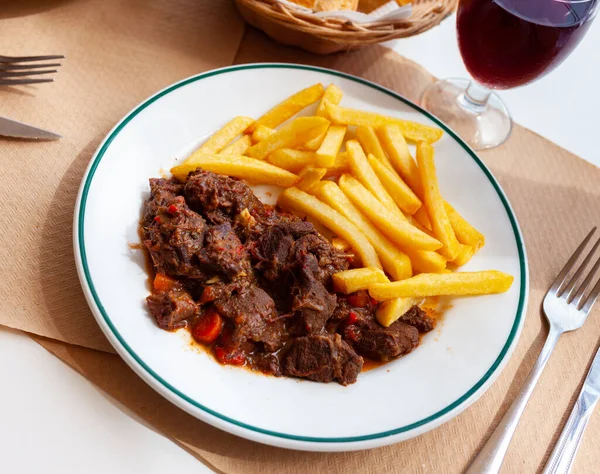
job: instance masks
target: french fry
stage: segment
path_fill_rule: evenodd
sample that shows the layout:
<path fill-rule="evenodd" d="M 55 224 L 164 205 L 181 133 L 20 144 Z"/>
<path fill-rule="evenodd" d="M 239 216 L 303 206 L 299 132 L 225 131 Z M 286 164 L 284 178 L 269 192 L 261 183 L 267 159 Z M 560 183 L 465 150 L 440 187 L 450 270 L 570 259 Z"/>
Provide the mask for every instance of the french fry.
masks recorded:
<path fill-rule="evenodd" d="M 437 273 L 442 272 L 446 269 L 447 260 L 437 252 L 433 251 L 428 251 L 416 250 L 404 248 L 403 250 L 408 256 L 411 262 L 414 273 Z"/>
<path fill-rule="evenodd" d="M 324 139 L 325 135 L 326 135 L 326 131 L 311 140 L 309 140 L 301 146 L 301 150 L 316 152 L 319 148 Z"/>
<path fill-rule="evenodd" d="M 416 143 L 422 141 L 432 143 L 440 139 L 443 134 L 442 130 L 422 124 L 411 121 L 396 118 L 382 115 L 376 113 L 326 104 L 326 108 L 332 123 L 342 125 L 369 126 L 377 128 L 390 124 L 397 125 L 406 139 Z"/>
<path fill-rule="evenodd" d="M 333 165 L 327 168 L 327 172 L 326 177 L 336 176 L 336 177 L 342 174 L 350 171 L 347 154 L 345 151 L 339 153 L 336 157 Z"/>
<path fill-rule="evenodd" d="M 359 143 L 355 140 L 351 140 L 346 143 L 346 147 L 349 165 L 353 175 L 383 204 L 388 208 L 391 213 L 399 219 L 406 221 L 406 217 L 399 209 L 393 199 L 387 191 L 371 167 Z"/>
<path fill-rule="evenodd" d="M 425 207 L 430 218 L 434 235 L 444 246 L 438 251 L 451 262 L 458 257 L 460 246 L 445 210 L 444 203 L 439 189 L 434 160 L 434 150 L 432 146 L 423 142 L 417 145 L 417 155 L 418 169 L 423 188 Z"/>
<path fill-rule="evenodd" d="M 374 267 L 366 267 L 364 268 L 358 268 L 339 272 L 332 275 L 333 288 L 337 292 L 348 294 L 361 290 L 365 290 L 370 286 L 377 283 L 387 283 L 389 280 L 381 269 Z"/>
<path fill-rule="evenodd" d="M 330 241 L 334 238 L 335 234 L 329 228 L 325 227 L 322 223 L 315 219 L 309 216 L 304 216 L 305 220 L 313 225 L 316 231 L 320 234 L 325 238 Z"/>
<path fill-rule="evenodd" d="M 300 172 L 298 176 L 300 180 L 297 184 L 298 188 L 306 192 L 311 192 L 317 183 L 319 183 L 326 173 L 326 169 L 322 168 L 317 168 L 312 166 L 308 166 Z"/>
<path fill-rule="evenodd" d="M 356 138 L 359 142 L 367 155 L 372 154 L 383 163 L 389 166 L 392 166 L 385 152 L 382 147 L 374 129 L 370 126 L 359 126 L 356 131 Z"/>
<path fill-rule="evenodd" d="M 287 170 L 293 173 L 297 173 L 307 166 L 316 164 L 316 156 L 314 152 L 309 152 L 286 148 L 283 148 L 275 151 L 267 157 L 267 161 L 274 165 Z"/>
<path fill-rule="evenodd" d="M 211 136 L 196 152 L 203 153 L 218 153 L 250 126 L 254 123 L 254 119 L 249 117 L 239 116 L 233 119 L 222 128 Z"/>
<path fill-rule="evenodd" d="M 418 168 L 399 129 L 393 125 L 388 125 L 378 129 L 378 135 L 387 153 L 394 168 L 401 177 L 421 200 L 424 200 L 423 189 Z M 444 201 L 444 206 L 453 229 L 460 243 L 472 246 L 476 252 L 485 244 L 485 237 L 465 220 L 450 204 Z M 414 213 L 414 218 L 424 227 L 428 229 L 432 228 L 428 214 L 424 206 L 423 206 Z"/>
<path fill-rule="evenodd" d="M 410 277 L 412 274 L 411 262 L 407 256 L 402 252 L 379 231 L 346 196 L 342 190 L 334 183 L 330 181 L 322 181 L 315 189 L 315 194 L 323 201 L 341 214 L 361 230 L 375 249 L 381 261 L 383 268 L 393 279 L 397 280 Z"/>
<path fill-rule="evenodd" d="M 372 285 L 369 289 L 370 296 L 379 301 L 391 300 L 396 298 L 436 296 L 441 295 L 480 295 L 506 292 L 512 284 L 514 277 L 508 274 L 494 270 L 477 272 L 458 272 L 435 274 L 424 273 L 405 280 L 389 283 L 380 283 Z"/>
<path fill-rule="evenodd" d="M 334 84 L 330 84 L 325 90 L 318 107 L 316 113 L 317 116 L 321 116 L 330 119 L 326 109 L 326 105 L 328 104 L 336 106 L 340 103 L 343 96 L 343 92 L 339 87 Z"/>
<path fill-rule="evenodd" d="M 194 156 L 181 165 L 172 168 L 171 171 L 174 177 L 181 181 L 185 181 L 189 173 L 195 170 L 199 167 L 205 170 L 242 179 L 250 180 L 257 183 L 266 184 L 272 184 L 284 187 L 292 186 L 298 182 L 298 176 L 288 171 L 274 166 L 263 161 L 239 155 L 208 154 L 200 153 L 194 153 Z"/>
<path fill-rule="evenodd" d="M 409 247 L 403 247 L 399 248 L 386 237 L 368 218 L 368 212 L 364 213 L 350 201 L 344 192 L 332 182 L 322 181 L 314 191 L 316 195 L 351 221 L 362 230 L 375 248 L 381 260 L 384 270 L 396 280 L 407 278 L 414 272 L 424 273 L 442 271 L 446 266 L 446 259 L 436 252 L 430 251 L 415 250 Z"/>
<path fill-rule="evenodd" d="M 252 141 L 253 143 L 257 143 L 265 139 L 271 135 L 276 132 L 276 130 L 272 128 L 264 126 L 265 125 L 260 125 L 258 126 L 257 126 L 252 134 Z"/>
<path fill-rule="evenodd" d="M 262 116 L 248 129 L 246 133 L 253 133 L 258 125 L 263 125 L 267 127 L 274 128 L 286 121 L 301 110 L 311 104 L 317 101 L 323 96 L 324 90 L 323 84 L 315 84 L 296 93 L 286 99 L 271 109 Z"/>
<path fill-rule="evenodd" d="M 452 263 L 457 266 L 462 266 L 466 264 L 473 257 L 474 253 L 474 249 L 472 246 L 464 244 L 460 244 L 459 248 L 459 252 L 457 256 Z"/>
<path fill-rule="evenodd" d="M 378 131 L 378 135 L 383 146 L 393 167 L 418 197 L 422 200 L 422 188 L 417 166 L 409 151 L 406 141 L 399 127 L 393 124 L 388 124 L 381 127 Z"/>
<path fill-rule="evenodd" d="M 381 264 L 373 247 L 359 229 L 347 219 L 339 213 L 315 197 L 302 191 L 297 188 L 288 188 L 280 195 L 278 205 L 284 209 L 300 212 L 317 220 L 349 243 L 352 247 L 355 253 L 360 259 L 362 266 L 370 266 L 381 268 Z"/>
<path fill-rule="evenodd" d="M 343 142 L 347 127 L 343 126 L 334 126 L 329 127 L 319 148 L 316 153 L 317 161 L 317 165 L 323 167 L 328 167 L 333 165 L 336 157 L 343 143 Z"/>
<path fill-rule="evenodd" d="M 451 223 L 453 229 L 459 242 L 466 245 L 472 246 L 475 253 L 485 244 L 485 237 L 458 213 L 449 203 L 445 202 L 444 206 Z"/>
<path fill-rule="evenodd" d="M 271 135 L 251 147 L 246 151 L 246 155 L 258 159 L 264 159 L 266 156 L 280 148 L 295 148 L 325 131 L 329 127 L 329 122 L 325 119 L 321 117 L 301 117 L 296 119 Z"/>
<path fill-rule="evenodd" d="M 417 303 L 416 298 L 396 298 L 391 300 L 383 302 L 376 310 L 376 317 L 378 322 L 384 327 L 388 327 L 401 317 Z"/>
<path fill-rule="evenodd" d="M 337 237 L 333 237 L 331 241 L 332 245 L 338 250 L 344 252 L 348 251 L 351 247 L 349 243 L 344 240 Z"/>
<path fill-rule="evenodd" d="M 422 205 L 420 200 L 409 187 L 394 171 L 372 155 L 367 157 L 369 163 L 383 186 L 388 192 L 398 207 L 404 212 L 410 215 L 414 214 Z"/>
<path fill-rule="evenodd" d="M 238 155 L 243 155 L 245 152 L 252 144 L 251 138 L 247 135 L 243 135 L 232 143 L 223 149 L 219 154 Z"/>
<path fill-rule="evenodd" d="M 428 232 L 431 232 L 431 225 L 429 217 L 426 210 L 425 206 L 421 206 L 413 215 L 414 220 L 418 223 L 422 230 L 426 228 Z"/>
<path fill-rule="evenodd" d="M 381 232 L 398 245 L 403 248 L 408 248 L 416 250 L 436 250 L 442 246 L 439 241 L 421 231 L 407 222 L 400 219 L 378 200 L 357 180 L 348 174 L 340 176 L 339 185 L 349 199 L 378 227 Z"/>

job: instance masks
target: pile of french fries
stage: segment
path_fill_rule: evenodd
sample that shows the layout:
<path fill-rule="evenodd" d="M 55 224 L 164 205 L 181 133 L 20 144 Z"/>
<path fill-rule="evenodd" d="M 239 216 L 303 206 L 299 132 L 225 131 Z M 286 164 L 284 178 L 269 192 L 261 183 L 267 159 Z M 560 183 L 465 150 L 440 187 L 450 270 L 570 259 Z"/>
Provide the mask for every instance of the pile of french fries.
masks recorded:
<path fill-rule="evenodd" d="M 366 111 L 340 107 L 343 91 L 333 83 L 325 89 L 321 84 L 315 84 L 287 98 L 256 120 L 242 116 L 236 117 L 213 135 L 182 164 L 170 170 L 177 179 L 185 181 L 189 173 L 197 168 L 262 184 L 273 184 L 285 188 L 277 202 L 281 208 L 306 217 L 328 229 L 336 237 L 331 240 L 337 248 L 354 253 L 355 268 L 333 275 L 334 290 L 345 294 L 367 289 L 371 297 L 384 302 L 377 311 L 378 322 L 387 327 L 424 297 L 442 295 L 480 295 L 508 291 L 513 281 L 513 276 L 498 271 L 464 272 L 452 271 L 467 263 L 484 244 L 485 237 L 464 219 L 441 195 L 436 174 L 433 145 L 444 133 L 439 129 L 410 121 Z M 315 115 L 293 118 L 297 113 L 318 102 Z M 411 154 L 407 142 L 416 143 L 416 162 Z"/>

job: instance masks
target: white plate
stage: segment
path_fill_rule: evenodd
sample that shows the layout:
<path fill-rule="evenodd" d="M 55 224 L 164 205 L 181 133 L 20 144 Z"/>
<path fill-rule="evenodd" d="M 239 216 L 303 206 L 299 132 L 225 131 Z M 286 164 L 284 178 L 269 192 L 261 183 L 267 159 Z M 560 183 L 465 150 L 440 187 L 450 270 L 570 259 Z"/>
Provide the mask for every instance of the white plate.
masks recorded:
<path fill-rule="evenodd" d="M 256 64 L 225 68 L 186 79 L 159 92 L 135 108 L 109 133 L 93 158 L 84 177 L 76 204 L 74 224 L 74 247 L 81 284 L 98 323 L 119 354 L 156 391 L 197 418 L 236 435 L 272 445 L 305 450 L 334 451 L 366 449 L 408 439 L 440 425 L 468 407 L 491 385 L 506 363 L 517 342 L 523 324 L 528 290 L 528 274 L 524 245 L 517 221 L 502 189 L 485 165 L 452 131 L 408 100 L 376 84 L 340 72 L 313 67 L 277 64 Z M 347 387 L 259 375 L 243 369 L 218 365 L 208 354 L 191 349 L 185 331 L 170 333 L 159 329 L 147 312 L 144 299 L 149 294 L 142 253 L 129 248 L 127 244 L 138 241 L 137 228 L 142 203 L 148 194 L 148 179 L 169 168 L 235 115 L 258 116 L 288 95 L 316 82 L 338 84 L 344 92 L 343 104 L 440 126 L 447 132 L 435 146 L 441 191 L 457 210 L 486 235 L 486 245 L 464 269 L 469 270 L 499 269 L 515 276 L 514 284 L 506 294 L 453 300 L 439 328 L 424 337 L 421 346 L 408 356 L 361 374 L 357 383 Z"/>

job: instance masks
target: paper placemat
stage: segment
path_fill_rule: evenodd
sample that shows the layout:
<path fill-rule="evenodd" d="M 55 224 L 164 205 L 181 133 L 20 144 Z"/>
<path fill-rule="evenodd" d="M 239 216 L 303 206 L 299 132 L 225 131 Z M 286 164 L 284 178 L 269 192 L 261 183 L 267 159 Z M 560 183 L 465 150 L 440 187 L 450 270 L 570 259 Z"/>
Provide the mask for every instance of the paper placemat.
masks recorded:
<path fill-rule="evenodd" d="M 89 311 L 76 275 L 71 239 L 73 210 L 80 181 L 93 153 L 102 139 L 121 117 L 146 97 L 174 82 L 203 71 L 231 64 L 244 31 L 244 25 L 230 0 L 155 0 L 151 2 L 111 0 L 48 1 L 46 2 L 3 2 L 1 10 L 0 44 L 4 55 L 66 54 L 54 84 L 0 89 L 0 115 L 54 131 L 64 136 L 60 141 L 40 143 L 1 139 L 2 157 L 0 164 L 3 180 L 0 193 L 3 211 L 0 215 L 0 266 L 3 276 L 0 280 L 0 324 L 91 348 L 113 351 Z"/>
<path fill-rule="evenodd" d="M 508 407 L 540 351 L 547 330 L 539 311 L 541 298 L 568 255 L 593 224 L 600 223 L 600 170 L 530 131 L 516 125 L 510 140 L 504 146 L 481 154 L 506 191 L 522 227 L 530 261 L 531 293 L 525 328 L 513 357 L 493 387 L 467 411 L 436 430 L 401 444 L 357 453 L 305 453 L 267 447 L 228 435 L 185 414 L 150 389 L 115 355 L 82 347 L 111 350 L 87 308 L 76 277 L 70 239 L 75 194 L 84 171 L 97 144 L 112 125 L 137 102 L 165 85 L 197 72 L 231 62 L 242 28 L 227 2 L 157 1 L 143 9 L 135 2 L 86 0 L 61 4 L 59 8 L 3 21 L 0 38 L 13 49 L 7 53 L 29 53 L 42 43 L 47 50 L 40 53 L 66 52 L 69 56 L 56 84 L 33 89 L 35 97 L 7 93 L 1 113 L 66 135 L 61 142 L 41 145 L 8 140 L 1 165 L 8 184 L 0 192 L 5 204 L 19 212 L 3 213 L 0 225 L 0 264 L 7 275 L 0 284 L 0 323 L 59 340 L 35 339 L 75 368 L 138 416 L 218 471 L 230 473 L 345 472 L 461 472 Z M 509 451 L 503 472 L 536 472 L 549 453 L 595 350 L 600 332 L 599 312 L 596 308 L 583 329 L 562 338 L 532 398 Z M 248 30 L 235 56 L 235 62 L 281 61 L 319 65 L 354 74 L 379 83 L 415 100 L 433 79 L 426 70 L 377 45 L 348 54 L 320 57 L 274 44 L 255 30 Z M 579 452 L 575 472 L 593 472 L 599 458 L 592 441 L 600 434 L 600 416 L 593 417 Z M 226 53 L 192 47 L 211 36 L 221 37 Z M 55 26 L 61 23 L 73 26 L 57 33 Z M 136 24 L 142 14 L 145 21 Z"/>

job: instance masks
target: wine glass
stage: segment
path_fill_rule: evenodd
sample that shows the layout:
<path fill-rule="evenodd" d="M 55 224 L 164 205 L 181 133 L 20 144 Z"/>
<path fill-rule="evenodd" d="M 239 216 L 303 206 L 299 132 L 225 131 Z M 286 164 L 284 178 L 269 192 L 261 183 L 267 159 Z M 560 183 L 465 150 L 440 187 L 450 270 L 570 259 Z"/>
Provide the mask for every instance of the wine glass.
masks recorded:
<path fill-rule="evenodd" d="M 510 134 L 512 123 L 508 110 L 500 98 L 490 89 L 507 89 L 527 84 L 549 72 L 564 60 L 580 41 L 590 26 L 600 4 L 600 0 L 459 0 L 457 12 L 457 30 L 459 47 L 464 64 L 474 80 L 460 79 L 449 79 L 436 82 L 426 89 L 421 100 L 422 106 L 445 122 L 475 149 L 480 150 L 494 147 L 504 142 Z"/>

